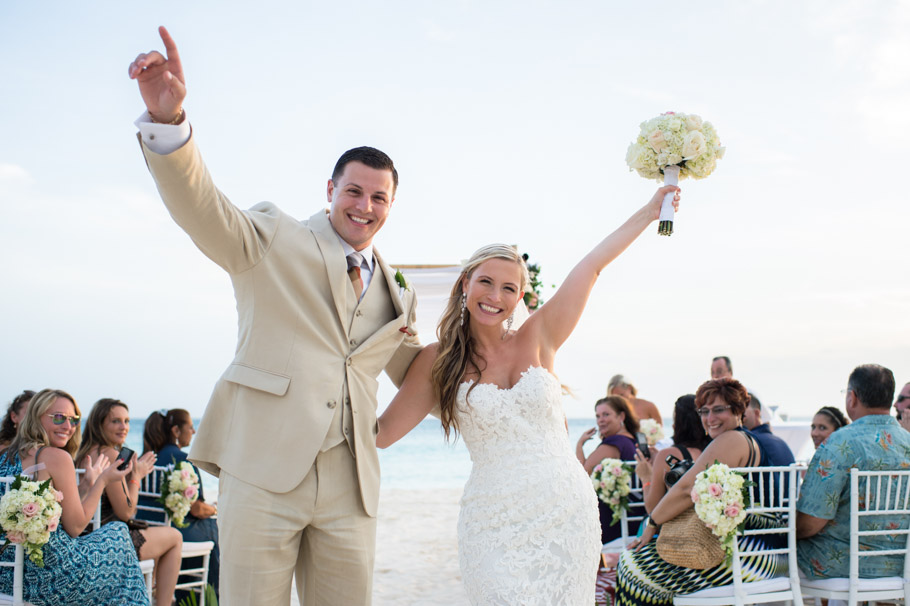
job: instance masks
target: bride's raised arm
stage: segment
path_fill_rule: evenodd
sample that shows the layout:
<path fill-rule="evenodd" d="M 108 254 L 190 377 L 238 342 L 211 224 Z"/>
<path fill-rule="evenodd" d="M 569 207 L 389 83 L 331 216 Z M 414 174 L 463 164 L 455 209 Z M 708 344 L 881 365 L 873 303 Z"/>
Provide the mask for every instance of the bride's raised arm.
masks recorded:
<path fill-rule="evenodd" d="M 553 297 L 532 316 L 540 331 L 542 346 L 551 352 L 555 352 L 569 336 L 578 322 L 594 284 L 600 272 L 626 249 L 651 223 L 659 218 L 660 208 L 665 194 L 675 191 L 674 207 L 678 206 L 679 188 L 675 186 L 664 186 L 657 190 L 651 200 L 602 241 L 575 266 Z"/>

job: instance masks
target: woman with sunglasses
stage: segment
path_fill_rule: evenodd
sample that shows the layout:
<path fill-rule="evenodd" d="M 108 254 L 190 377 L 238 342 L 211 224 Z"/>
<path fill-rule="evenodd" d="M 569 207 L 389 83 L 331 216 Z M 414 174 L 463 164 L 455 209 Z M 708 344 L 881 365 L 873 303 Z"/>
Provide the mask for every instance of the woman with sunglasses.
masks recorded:
<path fill-rule="evenodd" d="M 134 453 L 131 458 L 132 468 L 129 475 L 107 486 L 101 498 L 101 525 L 117 521 L 126 522 L 138 557 L 142 560 L 155 559 L 156 600 L 158 604 L 171 605 L 181 564 L 183 537 L 176 528 L 160 526 L 149 527 L 147 523 L 134 520 L 137 511 L 139 487 L 142 479 L 153 469 L 157 458 L 153 453 L 147 453 L 138 458 Z M 117 461 L 129 431 L 129 410 L 125 403 L 117 399 L 105 398 L 95 403 L 86 420 L 85 435 L 76 456 L 77 465 L 84 468 L 90 459 L 104 456 L 113 461 Z"/>
<path fill-rule="evenodd" d="M 725 562 L 705 570 L 695 570 L 669 564 L 658 555 L 654 539 L 662 524 L 676 517 L 694 506 L 691 495 L 696 475 L 717 461 L 732 467 L 768 466 L 768 460 L 759 443 L 742 425 L 742 415 L 749 401 L 747 390 L 737 380 L 725 378 L 706 382 L 697 389 L 695 404 L 703 426 L 711 440 L 689 471 L 679 479 L 654 508 L 642 536 L 631 543 L 628 550 L 621 555 L 617 573 L 617 604 L 624 605 L 671 606 L 677 593 L 688 593 L 732 583 L 732 570 Z M 743 576 L 757 580 L 774 576 L 786 561 L 775 556 L 757 556 L 742 559 Z M 778 519 L 751 515 L 745 518 L 746 529 L 780 527 Z M 754 548 L 758 543 L 766 540 L 767 534 L 738 538 L 740 551 Z"/>
<path fill-rule="evenodd" d="M 83 482 L 84 496 L 80 498 L 73 458 L 80 441 L 79 409 L 73 397 L 60 390 L 45 389 L 34 395 L 12 443 L 0 456 L 0 476 L 28 475 L 39 481 L 50 480 L 58 495 L 62 511 L 58 528 L 50 533 L 50 541 L 43 547 L 44 567 L 38 567 L 26 558 L 24 569 L 24 596 L 27 601 L 49 606 L 82 606 L 87 604 L 126 605 L 148 605 L 148 598 L 143 577 L 124 523 L 115 523 L 84 536 L 79 536 L 90 522 L 105 487 L 116 484 L 132 471 L 132 463 L 119 471 L 104 455 L 88 458 Z M 12 594 L 12 569 L 4 567 L 0 573 L 0 593 Z M 7 550 L 2 556 L 5 561 L 13 560 L 14 550 Z"/>

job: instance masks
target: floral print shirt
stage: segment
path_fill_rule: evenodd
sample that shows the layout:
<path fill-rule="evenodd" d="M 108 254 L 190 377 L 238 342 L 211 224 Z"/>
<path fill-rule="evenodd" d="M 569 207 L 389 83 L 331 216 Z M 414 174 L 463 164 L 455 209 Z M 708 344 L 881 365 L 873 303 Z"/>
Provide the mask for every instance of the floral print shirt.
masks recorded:
<path fill-rule="evenodd" d="M 865 416 L 831 434 L 826 442 L 819 447 L 809 464 L 797 504 L 797 510 L 814 517 L 831 520 L 817 535 L 798 541 L 797 554 L 799 568 L 810 578 L 849 577 L 850 517 L 850 470 L 853 466 L 865 471 L 910 469 L 910 432 L 905 430 L 889 414 L 874 414 Z M 866 578 L 901 576 L 903 572 L 903 558 L 896 556 L 860 557 L 859 562 L 859 576 Z M 882 535 L 860 538 L 859 549 L 882 548 L 894 549 L 902 547 L 906 540 L 906 535 Z M 860 520 L 862 530 L 897 528 L 907 528 L 908 520 L 874 516 Z M 860 480 L 859 493 L 863 494 L 865 481 Z"/>

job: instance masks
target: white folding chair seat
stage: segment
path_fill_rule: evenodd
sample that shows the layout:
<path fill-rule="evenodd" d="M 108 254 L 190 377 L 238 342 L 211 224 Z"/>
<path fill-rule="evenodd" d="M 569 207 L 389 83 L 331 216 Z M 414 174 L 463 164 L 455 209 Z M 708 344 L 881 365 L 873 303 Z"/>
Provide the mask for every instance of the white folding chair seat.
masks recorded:
<path fill-rule="evenodd" d="M 735 540 L 733 545 L 732 570 L 733 582 L 727 585 L 709 588 L 688 594 L 674 596 L 674 605 L 689 606 L 729 605 L 737 606 L 785 601 L 791 601 L 798 606 L 803 606 L 796 562 L 796 492 L 799 475 L 806 467 L 794 464 L 789 466 L 742 468 L 736 469 L 758 480 L 750 489 L 752 503 L 746 510 L 748 514 L 771 514 L 781 517 L 786 525 L 779 529 L 748 529 L 744 531 L 745 536 L 778 534 L 787 539 L 787 547 L 764 547 L 741 552 Z M 742 559 L 754 556 L 776 556 L 787 555 L 788 573 L 768 579 L 748 582 L 742 580 Z"/>
<path fill-rule="evenodd" d="M 602 553 L 618 553 L 623 551 L 630 542 L 636 538 L 628 533 L 628 526 L 630 522 L 636 522 L 641 523 L 647 516 L 647 512 L 644 505 L 643 488 L 640 480 L 637 475 L 633 473 L 631 478 L 629 500 L 630 498 L 629 510 L 621 512 L 621 518 L 618 522 L 621 528 L 621 536 L 607 543 L 602 546 Z M 624 461 L 634 469 L 638 461 Z M 634 497 L 637 502 L 631 502 Z"/>
<path fill-rule="evenodd" d="M 820 579 L 802 579 L 801 584 L 804 595 L 817 598 L 845 600 L 851 606 L 863 601 L 904 600 L 904 604 L 910 604 L 910 560 L 907 556 L 910 551 L 910 528 L 887 528 L 883 530 L 860 530 L 860 520 L 867 519 L 884 523 L 905 520 L 904 526 L 910 525 L 910 471 L 861 471 L 855 467 L 850 469 L 850 530 L 849 577 Z M 903 577 L 859 578 L 859 559 L 867 557 L 903 557 Z M 878 535 L 902 535 L 906 537 L 898 549 L 859 549 L 859 538 Z"/>

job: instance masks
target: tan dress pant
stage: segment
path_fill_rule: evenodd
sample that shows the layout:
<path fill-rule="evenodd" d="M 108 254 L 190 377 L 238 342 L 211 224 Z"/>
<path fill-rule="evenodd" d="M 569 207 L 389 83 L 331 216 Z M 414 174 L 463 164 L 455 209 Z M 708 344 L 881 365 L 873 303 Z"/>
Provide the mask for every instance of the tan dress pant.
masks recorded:
<path fill-rule="evenodd" d="M 376 530 L 376 519 L 367 515 L 363 509 L 355 463 L 346 442 L 318 454 L 311 469 L 299 486 L 287 493 L 274 493 L 251 485 L 222 471 L 219 482 L 219 537 L 221 549 L 220 604 L 224 606 L 285 606 L 289 605 L 292 580 L 295 572 L 299 599 L 302 606 L 369 606 L 371 600 Z"/>

